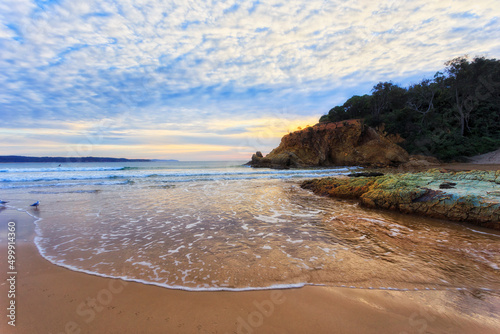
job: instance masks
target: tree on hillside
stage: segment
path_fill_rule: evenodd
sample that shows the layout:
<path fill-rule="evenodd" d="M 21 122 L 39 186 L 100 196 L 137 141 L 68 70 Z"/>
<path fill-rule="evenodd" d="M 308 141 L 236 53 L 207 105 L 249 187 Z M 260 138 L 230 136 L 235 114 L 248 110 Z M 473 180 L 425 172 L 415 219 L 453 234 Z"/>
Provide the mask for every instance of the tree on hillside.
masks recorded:
<path fill-rule="evenodd" d="M 372 116 L 374 120 L 379 120 L 383 110 L 387 108 L 389 103 L 389 93 L 393 84 L 389 82 L 380 82 L 372 88 Z"/>
<path fill-rule="evenodd" d="M 372 94 L 371 104 L 372 108 L 372 122 L 376 123 L 380 122 L 382 114 L 385 112 L 389 112 L 395 109 L 402 107 L 406 90 L 396 85 L 391 82 L 380 82 L 372 88 Z"/>
<path fill-rule="evenodd" d="M 428 79 L 424 79 L 418 84 L 413 85 L 408 88 L 408 96 L 406 104 L 411 109 L 417 112 L 422 115 L 421 122 L 421 128 L 425 120 L 426 116 L 434 110 L 434 99 L 438 90 L 438 85 L 434 82 Z"/>
<path fill-rule="evenodd" d="M 363 119 L 370 127 L 383 125 L 388 133 L 400 135 L 407 140 L 401 145 L 411 153 L 422 153 L 437 156 L 445 161 L 487 152 L 500 147 L 500 61 L 495 59 L 486 59 L 482 57 L 476 57 L 471 61 L 466 56 L 453 59 L 446 63 L 444 72 L 437 72 L 433 79 L 426 79 L 407 88 L 402 88 L 390 82 L 380 82 L 373 87 L 371 95 L 353 96 L 342 105 L 332 108 L 327 115 L 321 117 L 320 122 L 337 122 L 355 118 Z"/>
<path fill-rule="evenodd" d="M 445 63 L 446 67 L 446 71 L 449 75 L 447 79 L 451 92 L 455 101 L 455 109 L 458 115 L 460 122 L 460 133 L 463 137 L 468 126 L 469 118 L 474 106 L 474 92 L 476 87 L 473 79 L 474 75 L 472 67 L 471 67 L 467 56 L 455 58 Z"/>
<path fill-rule="evenodd" d="M 367 95 L 359 96 L 355 95 L 349 99 L 341 106 L 337 106 L 331 109 L 327 114 L 320 118 L 320 122 L 337 122 L 342 121 L 347 119 L 351 119 L 364 118 L 370 115 L 371 111 L 371 96 Z"/>

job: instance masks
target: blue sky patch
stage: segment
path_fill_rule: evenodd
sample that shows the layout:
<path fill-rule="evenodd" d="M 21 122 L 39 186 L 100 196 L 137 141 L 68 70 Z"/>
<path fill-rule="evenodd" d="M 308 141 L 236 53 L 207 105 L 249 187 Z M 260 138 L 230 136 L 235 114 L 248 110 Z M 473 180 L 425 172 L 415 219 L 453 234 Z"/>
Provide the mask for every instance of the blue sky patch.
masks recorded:
<path fill-rule="evenodd" d="M 184 143 L 191 148 L 181 157 L 210 159 L 210 150 L 201 148 L 205 143 L 222 146 L 215 151 L 242 152 L 240 158 L 255 147 L 236 148 L 230 143 L 253 142 L 257 129 L 273 134 L 262 151 L 273 149 L 292 124 L 312 123 L 333 107 L 355 94 L 367 94 L 377 82 L 391 80 L 402 85 L 414 83 L 444 68 L 444 62 L 460 55 L 480 53 L 492 58 L 500 58 L 500 46 L 498 37 L 500 10 L 487 0 L 448 2 L 418 0 L 394 3 L 389 7 L 385 1 L 371 1 L 359 6 L 355 3 L 317 0 L 279 1 L 171 2 L 152 0 L 145 5 L 128 1 L 102 0 L 73 1 L 51 0 L 34 0 L 25 6 L 16 0 L 3 0 L 0 12 L 0 109 L 2 116 L 0 140 L 8 144 L 13 130 L 22 129 L 13 139 L 19 144 L 2 146 L 4 154 L 32 154 L 57 155 L 66 153 L 58 150 L 77 143 L 82 133 L 89 132 L 104 118 L 122 127 L 123 135 L 109 134 L 104 147 L 96 147 L 96 152 L 109 156 L 143 157 L 145 144 L 159 142 L 148 133 L 172 128 L 185 134 L 183 138 L 170 134 L 172 142 Z M 173 153 L 159 143 L 151 145 L 152 158 L 176 158 Z M 35 148 L 20 145 L 30 136 L 43 137 L 53 144 Z M 121 151 L 116 142 L 128 143 L 128 151 Z M 136 136 L 127 136 L 128 128 L 135 130 Z M 61 136 L 60 131 L 67 131 L 69 136 Z M 212 136 L 225 136 L 223 141 Z M 199 142 L 200 150 L 192 149 Z"/>

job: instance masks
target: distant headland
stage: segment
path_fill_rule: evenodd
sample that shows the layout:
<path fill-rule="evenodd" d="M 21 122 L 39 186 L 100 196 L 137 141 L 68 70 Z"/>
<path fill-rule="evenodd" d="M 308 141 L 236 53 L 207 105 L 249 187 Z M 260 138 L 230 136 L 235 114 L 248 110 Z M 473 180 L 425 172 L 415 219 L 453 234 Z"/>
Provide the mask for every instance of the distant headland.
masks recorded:
<path fill-rule="evenodd" d="M 159 160 L 143 159 L 131 159 L 121 158 L 99 157 L 42 157 L 20 156 L 10 155 L 12 156 L 0 156 L 0 163 L 42 163 L 46 162 L 51 163 L 74 163 L 97 162 L 144 162 L 157 161 Z M 178 161 L 176 160 L 160 160 L 163 161 Z"/>

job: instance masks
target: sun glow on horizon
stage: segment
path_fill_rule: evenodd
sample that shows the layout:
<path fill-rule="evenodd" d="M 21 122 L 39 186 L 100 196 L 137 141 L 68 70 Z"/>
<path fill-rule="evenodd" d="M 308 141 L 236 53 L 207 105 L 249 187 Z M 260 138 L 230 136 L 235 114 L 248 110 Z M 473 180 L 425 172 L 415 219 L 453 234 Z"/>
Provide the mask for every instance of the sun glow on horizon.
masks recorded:
<path fill-rule="evenodd" d="M 445 61 L 464 54 L 500 57 L 500 8 L 496 0 L 456 0 L 445 2 L 422 0 L 401 2 L 373 1 L 356 2 L 312 0 L 284 1 L 280 0 L 252 1 L 198 2 L 196 6 L 181 0 L 162 1 L 150 0 L 147 5 L 130 0 L 46 1 L 24 0 L 4 0 L 0 6 L 0 97 L 2 154 L 58 155 L 90 145 L 95 153 L 109 156 L 142 157 L 145 153 L 171 158 L 197 159 L 201 155 L 208 158 L 237 157 L 258 150 L 266 152 L 277 146 L 282 135 L 316 123 L 321 115 L 353 95 L 366 94 L 381 80 L 407 85 L 442 70 Z"/>
<path fill-rule="evenodd" d="M 282 136 L 308 124 L 314 124 L 318 117 L 314 117 L 288 119 L 276 117 L 267 117 L 244 120 L 215 120 L 206 124 L 203 128 L 183 130 L 180 126 L 176 129 L 169 125 L 162 129 L 164 125 L 160 124 L 143 129 L 138 124 L 126 130 L 123 121 L 117 122 L 109 119 L 104 121 L 69 123 L 64 125 L 63 131 L 49 127 L 36 129 L 24 128 L 15 130 L 5 129 L 0 129 L 0 140 L 8 140 L 10 144 L 9 148 L 2 151 L 2 155 L 53 156 L 102 156 L 132 158 L 168 159 L 189 160 L 210 160 L 212 156 L 218 160 L 249 160 L 255 151 L 261 151 L 267 153 L 278 145 Z M 66 145 L 60 145 L 59 142 L 66 142 Z"/>

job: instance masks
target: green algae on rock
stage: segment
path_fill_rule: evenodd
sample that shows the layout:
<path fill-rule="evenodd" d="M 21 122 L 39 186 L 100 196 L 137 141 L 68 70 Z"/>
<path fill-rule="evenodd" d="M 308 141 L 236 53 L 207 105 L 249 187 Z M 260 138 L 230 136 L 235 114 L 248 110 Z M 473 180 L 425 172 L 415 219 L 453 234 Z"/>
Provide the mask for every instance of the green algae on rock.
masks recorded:
<path fill-rule="evenodd" d="M 399 211 L 405 213 L 419 214 L 432 217 L 472 223 L 481 226 L 500 230 L 500 170 L 494 171 L 442 172 L 436 168 L 426 172 L 398 174 L 389 174 L 377 177 L 339 178 L 327 178 L 310 180 L 302 183 L 302 188 L 309 189 L 317 194 L 333 197 L 351 199 L 359 199 L 364 206 L 372 208 L 381 208 Z"/>

